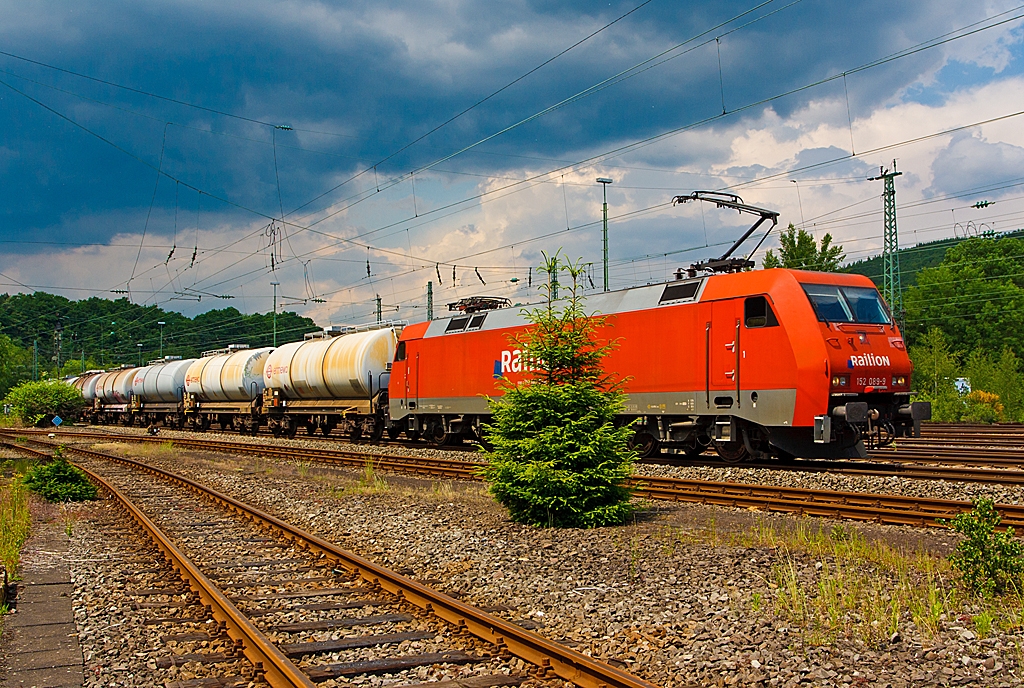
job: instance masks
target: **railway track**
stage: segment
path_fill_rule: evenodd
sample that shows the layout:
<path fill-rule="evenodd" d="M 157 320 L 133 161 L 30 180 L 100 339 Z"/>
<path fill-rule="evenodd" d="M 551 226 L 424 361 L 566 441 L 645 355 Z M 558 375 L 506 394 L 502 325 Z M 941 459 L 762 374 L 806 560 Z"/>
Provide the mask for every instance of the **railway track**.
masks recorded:
<path fill-rule="evenodd" d="M 801 515 L 924 527 L 940 526 L 937 519 L 954 517 L 973 508 L 969 502 L 868 493 L 861 493 L 649 476 L 634 476 L 628 483 L 639 496 L 662 500 L 696 503 Z M 388 456 L 345 451 L 269 446 L 203 439 L 174 440 L 176 447 L 277 458 L 287 460 L 311 461 L 348 467 L 363 468 L 369 464 L 376 470 L 448 479 L 477 480 L 479 464 L 451 459 Z M 1005 525 L 1019 529 L 1024 527 L 1024 506 L 997 504 Z M 154 438 L 136 436 L 127 441 L 147 442 Z M 45 442 L 30 439 L 29 442 L 52 446 Z M 72 446 L 69 450 L 82 452 L 87 451 Z"/>
<path fill-rule="evenodd" d="M 853 475 L 896 476 L 917 479 L 942 480 L 1012 485 L 1024 485 L 1024 470 L 1011 470 L 1018 462 L 999 463 L 998 457 L 990 464 L 938 454 L 914 455 L 898 451 L 877 454 L 878 459 L 885 459 L 886 463 L 855 461 L 806 460 L 799 459 L 788 462 L 743 463 L 742 467 L 778 470 L 782 469 L 821 472 L 833 472 Z M 418 457 L 398 457 L 368 451 L 364 452 L 252 444 L 235 441 L 191 438 L 162 438 L 116 433 L 101 433 L 93 431 L 58 431 L 60 436 L 112 439 L 129 442 L 172 442 L 181 447 L 200 448 L 215 448 L 222 451 L 238 448 L 240 453 L 252 453 L 256 450 L 263 455 L 292 459 L 305 452 L 302 457 L 312 460 L 328 460 L 346 465 L 365 467 L 368 461 L 383 468 L 415 473 L 425 459 Z M 463 479 L 472 479 L 465 469 L 472 459 L 462 460 L 430 459 L 431 475 Z M 731 467 L 709 456 L 705 459 L 685 459 L 668 456 L 649 462 L 669 465 L 690 466 L 701 465 Z M 918 465 L 924 462 L 930 464 L 936 462 L 969 464 L 964 468 L 932 465 Z M 41 434 L 45 431 L 18 431 L 22 434 Z M 1000 470 L 981 468 L 977 465 L 988 465 Z"/>
<path fill-rule="evenodd" d="M 238 500 L 179 475 L 129 459 L 72 446 L 66 449 L 80 457 L 78 463 L 148 534 L 219 623 L 219 629 L 237 644 L 237 653 L 195 654 L 177 657 L 181 662 L 234 663 L 243 654 L 271 686 L 312 686 L 328 680 L 360 681 L 371 675 L 401 672 L 432 665 L 471 665 L 483 671 L 464 684 L 476 688 L 517 685 L 528 680 L 564 679 L 584 688 L 655 688 L 651 683 L 544 638 L 489 613 L 377 565 Z M 536 667 L 529 675 L 516 675 L 508 668 L 516 657 Z M 49 453 L 13 443 L 20 452 L 48 458 Z M 165 595 L 168 589 L 136 591 L 142 595 Z M 31 440 L 52 450 L 53 444 Z"/>

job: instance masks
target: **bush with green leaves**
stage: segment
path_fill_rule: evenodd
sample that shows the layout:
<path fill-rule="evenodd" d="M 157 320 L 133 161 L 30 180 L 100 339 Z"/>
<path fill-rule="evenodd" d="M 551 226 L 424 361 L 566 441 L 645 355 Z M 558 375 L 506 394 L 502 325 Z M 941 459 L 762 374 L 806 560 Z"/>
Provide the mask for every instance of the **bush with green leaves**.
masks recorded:
<path fill-rule="evenodd" d="M 552 277 L 545 306 L 524 312 L 532 325 L 512 338 L 512 344 L 522 351 L 524 378 L 516 383 L 504 378 L 497 383 L 504 396 L 490 400 L 494 420 L 485 429 L 488 464 L 479 472 L 490 484 L 490 493 L 508 509 L 513 521 L 541 527 L 594 527 L 621 524 L 632 514 L 631 491 L 623 485 L 629 476 L 635 454 L 629 447 L 633 428 L 615 424 L 623 405 L 622 385 L 604 374 L 601 363 L 615 343 L 598 339 L 598 329 L 607 326 L 607 319 L 584 311 L 582 282 L 585 273 L 581 264 L 561 261 L 558 254 L 545 260 L 544 268 Z M 561 272 L 569 276 L 568 294 L 560 303 L 557 299 L 557 275 Z"/>
<path fill-rule="evenodd" d="M 24 476 L 24 484 L 30 489 L 51 502 L 75 502 L 96 499 L 97 489 L 88 479 L 85 473 L 69 463 L 58 448 L 52 461 L 37 464 Z"/>
<path fill-rule="evenodd" d="M 46 421 L 56 415 L 66 420 L 75 418 L 85 406 L 85 401 L 80 391 L 71 385 L 61 381 L 29 381 L 18 385 L 10 390 L 3 402 L 11 405 L 13 413 L 25 423 L 33 425 Z"/>
<path fill-rule="evenodd" d="M 1002 533 L 996 530 L 1001 522 L 1001 516 L 989 498 L 975 500 L 973 511 L 959 515 L 952 520 L 940 519 L 942 523 L 964 536 L 949 559 L 967 589 L 986 598 L 1013 589 L 1019 589 L 1024 568 L 1024 544 L 1014 537 L 1013 527 L 1007 527 Z"/>

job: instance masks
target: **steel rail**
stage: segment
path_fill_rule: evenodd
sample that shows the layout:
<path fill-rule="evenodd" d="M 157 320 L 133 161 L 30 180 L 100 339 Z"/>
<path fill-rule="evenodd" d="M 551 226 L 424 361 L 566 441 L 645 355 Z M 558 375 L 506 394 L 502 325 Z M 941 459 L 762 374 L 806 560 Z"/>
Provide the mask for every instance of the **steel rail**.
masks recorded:
<path fill-rule="evenodd" d="M 661 500 L 720 505 L 741 508 L 755 508 L 784 513 L 876 522 L 886 524 L 940 527 L 936 519 L 951 518 L 974 509 L 970 502 L 910 497 L 887 494 L 844 492 L 803 488 L 633 475 L 627 484 L 637 495 Z M 291 459 L 306 459 L 320 462 L 361 467 L 372 461 L 375 468 L 403 473 L 479 481 L 477 472 L 481 464 L 447 459 L 422 459 L 305 448 L 269 447 L 227 441 L 184 439 L 180 446 Z M 1000 503 L 997 507 L 1003 515 L 1003 525 L 1024 529 L 1024 507 Z M 138 442 L 153 441 L 149 437 L 127 436 Z"/>
<path fill-rule="evenodd" d="M 164 438 L 107 432 L 59 430 L 55 433 L 62 436 L 91 437 L 129 442 L 171 442 L 183 447 L 210 448 L 230 447 L 241 455 L 253 453 L 252 447 L 258 447 L 260 454 L 295 457 L 297 452 L 309 452 L 320 457 L 328 455 L 347 465 L 365 466 L 368 461 L 387 468 L 402 457 L 370 452 L 316 448 L 284 447 L 225 440 L 189 438 Z M 872 450 L 870 460 L 882 460 L 897 464 L 911 464 L 927 462 L 959 465 L 1024 468 L 1024 447 L 1018 452 L 964 450 L 946 445 L 929 447 L 901 447 Z M 914 468 L 902 473 L 907 477 L 919 477 L 939 479 L 968 479 L 982 481 L 989 477 L 980 472 L 971 477 L 966 474 L 936 475 L 944 470 L 940 468 L 930 473 L 922 468 Z M 464 464 L 474 464 L 471 460 L 431 458 L 437 468 L 443 465 L 452 467 L 451 477 L 462 477 Z M 740 467 L 793 468 L 800 470 L 801 466 L 794 464 L 744 464 Z M 22 434 L 49 434 L 47 430 L 21 429 Z M 1009 475 L 996 481 L 1006 484 L 1018 484 L 1024 481 L 1011 480 Z M 410 463 L 409 470 L 423 461 L 415 457 L 407 457 Z M 884 475 L 901 473 L 886 471 Z M 808 470 L 817 470 L 809 463 Z M 853 464 L 858 460 L 848 460 Z"/>
<path fill-rule="evenodd" d="M 174 545 L 170 538 L 127 497 L 101 476 L 87 468 L 79 466 L 93 482 L 113 496 L 121 506 L 146 532 L 200 599 L 211 611 L 213 617 L 224 624 L 227 635 L 240 644 L 243 653 L 271 686 L 278 688 L 314 688 L 316 684 L 277 648 L 230 600 L 185 554 Z M 21 451 L 34 451 L 22 446 Z M 44 452 L 32 452 L 46 456 Z"/>
<path fill-rule="evenodd" d="M 112 462 L 150 473 L 199 494 L 292 541 L 297 546 L 326 557 L 370 583 L 431 613 L 495 646 L 500 653 L 508 652 L 538 667 L 538 678 L 561 678 L 583 688 L 658 688 L 654 684 L 545 638 L 387 569 L 236 499 L 185 477 L 138 461 L 67 445 L 67 451 L 100 460 Z M 36 443 L 53 447 L 51 443 L 31 440 Z M 280 685 L 315 685 L 310 682 Z"/>
<path fill-rule="evenodd" d="M 248 455 L 274 456 L 289 459 L 306 459 L 359 467 L 369 464 L 376 468 L 408 473 L 463 479 L 474 479 L 474 473 L 482 464 L 470 460 L 406 457 L 378 453 L 316 448 L 263 445 L 225 440 L 186 438 L 162 438 L 114 433 L 80 432 L 60 431 L 58 435 L 110 439 L 132 443 L 155 442 L 170 442 L 181 447 L 227 451 Z M 1024 471 L 1005 470 L 997 471 L 978 468 L 956 468 L 914 465 L 915 459 L 906 452 L 887 452 L 888 462 L 899 465 L 886 470 L 876 467 L 857 469 L 855 460 L 848 461 L 849 466 L 817 466 L 813 462 L 776 464 L 766 463 L 744 464 L 740 467 L 838 472 L 851 474 L 888 475 L 922 479 L 964 480 L 1015 485 L 1024 483 Z M 974 459 L 933 459 L 956 463 L 978 463 Z M 1010 465 L 1024 465 L 1024 454 L 1021 461 L 1014 461 Z M 429 460 L 429 468 L 423 468 Z"/>
<path fill-rule="evenodd" d="M 896 525 L 943 527 L 936 519 L 948 519 L 973 510 L 973 505 L 968 502 L 882 494 L 843 492 L 737 483 L 714 482 L 654 477 L 634 477 L 628 483 L 637 495 L 666 500 L 692 502 L 742 508 L 757 508 L 777 512 L 833 518 L 841 518 Z M 995 506 L 1003 517 L 1002 525 L 1019 529 L 1024 528 L 1024 506 L 1000 504 Z"/>

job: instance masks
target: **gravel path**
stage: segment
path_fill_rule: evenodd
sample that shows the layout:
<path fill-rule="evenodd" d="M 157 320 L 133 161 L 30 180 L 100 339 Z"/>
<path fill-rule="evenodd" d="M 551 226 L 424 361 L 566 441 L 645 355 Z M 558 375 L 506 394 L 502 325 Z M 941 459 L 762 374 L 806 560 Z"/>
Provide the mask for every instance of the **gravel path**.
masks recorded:
<path fill-rule="evenodd" d="M 870 609 L 843 607 L 838 632 L 812 632 L 797 622 L 788 585 L 807 592 L 805 613 L 821 601 L 825 582 L 845 581 L 851 595 L 856 587 L 884 607 L 912 574 L 880 564 L 844 564 L 839 557 L 798 546 L 800 537 L 782 537 L 796 528 L 811 538 L 820 525 L 828 534 L 834 523 L 696 506 L 653 504 L 640 513 L 636 522 L 626 527 L 588 530 L 538 530 L 512 524 L 476 483 L 433 482 L 393 476 L 369 478 L 330 468 L 178 450 L 169 447 L 107 444 L 102 450 L 145 456 L 154 464 L 189 475 L 379 562 L 479 605 L 508 608 L 502 615 L 582 651 L 606 659 L 664 686 L 731 685 L 793 686 L 802 683 L 827 686 L 1020 685 L 1021 636 L 985 625 L 983 609 L 947 600 L 928 627 L 908 609 L 896 608 L 891 634 L 884 613 L 868 623 Z M 866 553 L 878 541 L 948 553 L 952 539 L 935 531 L 843 524 L 836 542 L 866 542 Z M 938 579 L 935 589 L 942 595 L 948 588 Z M 750 469 L 727 469 L 737 476 Z"/>

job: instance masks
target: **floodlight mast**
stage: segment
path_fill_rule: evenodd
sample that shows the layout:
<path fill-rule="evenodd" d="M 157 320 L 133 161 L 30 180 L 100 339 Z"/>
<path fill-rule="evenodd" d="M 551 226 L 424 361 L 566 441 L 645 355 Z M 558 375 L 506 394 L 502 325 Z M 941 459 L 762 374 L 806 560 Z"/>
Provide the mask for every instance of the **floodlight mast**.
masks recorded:
<path fill-rule="evenodd" d="M 754 263 L 750 258 L 778 223 L 779 212 L 744 203 L 741 197 L 732 193 L 712 191 L 694 191 L 688 195 L 676 195 L 672 200 L 673 205 L 696 201 L 703 201 L 713 203 L 719 208 L 732 208 L 741 213 L 748 213 L 761 216 L 719 259 L 692 264 L 687 271 L 690 277 L 695 277 L 701 272 L 707 271 L 718 272 L 737 272 L 753 267 Z M 765 222 L 770 220 L 772 224 L 758 243 L 746 258 L 731 258 L 732 254 Z"/>

